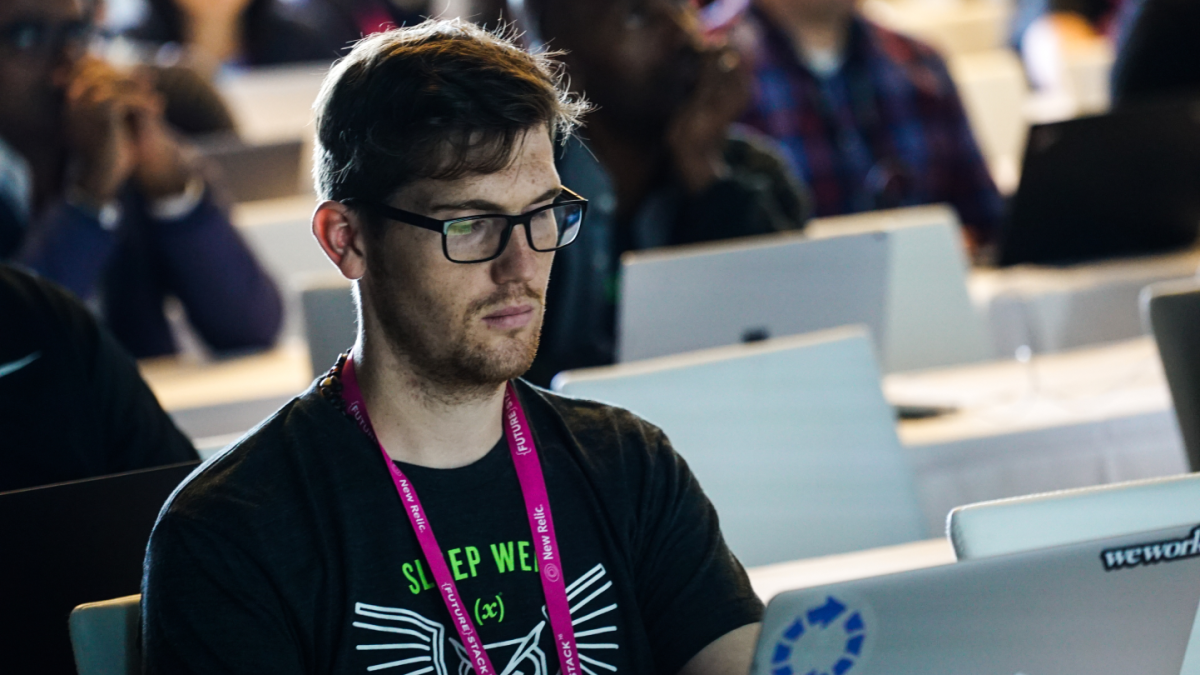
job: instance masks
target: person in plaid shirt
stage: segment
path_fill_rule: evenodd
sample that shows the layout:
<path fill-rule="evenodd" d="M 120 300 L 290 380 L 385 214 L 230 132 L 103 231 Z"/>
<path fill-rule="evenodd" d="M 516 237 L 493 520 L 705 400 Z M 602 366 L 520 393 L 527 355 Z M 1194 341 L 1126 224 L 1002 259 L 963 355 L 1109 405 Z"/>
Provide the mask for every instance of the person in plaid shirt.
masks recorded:
<path fill-rule="evenodd" d="M 757 0 L 740 29 L 754 61 L 754 100 L 743 121 L 780 141 L 799 176 L 811 187 L 817 217 L 947 201 L 956 208 L 972 245 L 985 244 L 995 236 L 1004 205 L 985 164 L 943 60 L 930 47 L 884 29 L 864 19 L 855 11 L 856 0 Z"/>

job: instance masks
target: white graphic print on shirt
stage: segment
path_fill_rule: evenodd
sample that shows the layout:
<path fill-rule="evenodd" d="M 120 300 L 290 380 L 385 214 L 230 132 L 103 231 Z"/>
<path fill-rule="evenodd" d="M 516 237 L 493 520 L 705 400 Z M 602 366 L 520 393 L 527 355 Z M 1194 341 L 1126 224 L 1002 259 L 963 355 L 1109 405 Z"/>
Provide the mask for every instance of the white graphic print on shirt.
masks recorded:
<path fill-rule="evenodd" d="M 387 622 L 353 621 L 354 628 L 392 635 L 394 642 L 357 644 L 358 651 L 379 651 L 387 654 L 380 659 L 396 656 L 401 658 L 381 662 L 367 667 L 368 672 L 396 669 L 397 675 L 467 675 L 473 670 L 461 642 L 441 624 L 410 610 L 360 603 L 355 606 L 356 616 Z M 600 675 L 617 672 L 617 667 L 603 660 L 603 651 L 620 649 L 615 641 L 616 625 L 605 625 L 619 605 L 615 602 L 605 602 L 605 596 L 611 596 L 612 581 L 606 580 L 606 570 L 602 564 L 598 564 L 566 588 L 582 669 L 588 675 Z M 540 646 L 542 634 L 547 623 L 545 605 L 541 609 L 542 618 L 524 637 L 484 645 L 500 675 L 552 675 L 560 671 L 557 667 L 557 652 L 548 654 Z M 485 604 L 483 612 L 496 612 L 496 608 Z M 479 615 L 480 607 L 478 600 L 474 609 Z M 457 666 L 450 671 L 449 664 Z"/>

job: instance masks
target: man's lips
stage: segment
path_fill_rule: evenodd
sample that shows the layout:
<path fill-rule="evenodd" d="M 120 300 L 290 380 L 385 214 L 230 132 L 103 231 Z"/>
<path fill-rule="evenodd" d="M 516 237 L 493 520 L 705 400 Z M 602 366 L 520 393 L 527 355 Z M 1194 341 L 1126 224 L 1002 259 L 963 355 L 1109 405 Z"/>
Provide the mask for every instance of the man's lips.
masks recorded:
<path fill-rule="evenodd" d="M 534 306 L 529 304 L 523 304 L 505 307 L 483 316 L 483 321 L 491 328 L 506 330 L 521 328 L 528 324 L 534 316 Z"/>

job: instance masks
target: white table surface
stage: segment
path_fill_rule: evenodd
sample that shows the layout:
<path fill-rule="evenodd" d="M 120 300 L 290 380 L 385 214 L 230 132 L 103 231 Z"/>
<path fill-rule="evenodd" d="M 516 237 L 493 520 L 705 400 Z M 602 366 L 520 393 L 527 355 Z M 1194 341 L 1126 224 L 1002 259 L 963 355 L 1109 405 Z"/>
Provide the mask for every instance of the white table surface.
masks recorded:
<path fill-rule="evenodd" d="M 778 593 L 792 589 L 806 588 L 953 563 L 956 559 L 950 542 L 944 537 L 899 545 L 749 568 L 747 572 L 754 590 L 763 601 L 767 602 Z"/>
<path fill-rule="evenodd" d="M 1187 462 L 1155 344 L 1149 337 L 1034 358 L 1026 364 L 1014 360 L 887 376 L 883 386 L 891 401 L 956 405 L 960 411 L 939 418 L 901 422 L 898 432 L 913 464 L 930 534 L 942 531 L 949 510 L 959 505 L 1026 494 L 1186 472 Z"/>

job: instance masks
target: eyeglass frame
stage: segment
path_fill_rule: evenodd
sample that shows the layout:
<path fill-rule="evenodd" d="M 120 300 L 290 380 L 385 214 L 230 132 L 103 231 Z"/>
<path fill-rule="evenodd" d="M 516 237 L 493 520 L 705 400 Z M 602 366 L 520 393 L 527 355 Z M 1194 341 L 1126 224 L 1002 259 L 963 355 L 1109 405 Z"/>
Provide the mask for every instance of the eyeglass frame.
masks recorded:
<path fill-rule="evenodd" d="M 516 225 L 524 225 L 527 241 L 531 250 L 539 252 L 552 252 L 569 246 L 575 239 L 568 243 L 551 249 L 539 249 L 534 244 L 531 231 L 531 222 L 533 217 L 542 212 L 566 205 L 577 205 L 581 206 L 580 227 L 585 219 L 588 207 L 588 200 L 565 186 L 559 186 L 562 192 L 552 203 L 518 215 L 502 214 L 481 214 L 441 220 L 408 211 L 375 201 L 352 197 L 340 200 L 340 203 L 353 209 L 362 208 L 372 211 L 386 219 L 433 231 L 441 234 L 443 255 L 451 262 L 458 264 L 475 264 L 489 262 L 503 256 Z M 447 228 L 453 224 L 487 218 L 505 218 L 506 224 L 497 252 L 490 257 L 477 260 L 463 261 L 451 259 L 448 249 Z M 559 201 L 564 193 L 571 198 L 564 201 Z"/>
<path fill-rule="evenodd" d="M 68 49 L 83 49 L 99 32 L 91 15 L 79 19 L 61 22 L 47 22 L 32 20 L 18 20 L 0 26 L 0 50 L 9 51 L 15 58 L 42 57 L 58 54 Z M 25 47 L 13 44 L 13 35 L 18 28 L 30 27 L 46 31 L 46 36 L 39 43 Z"/>

